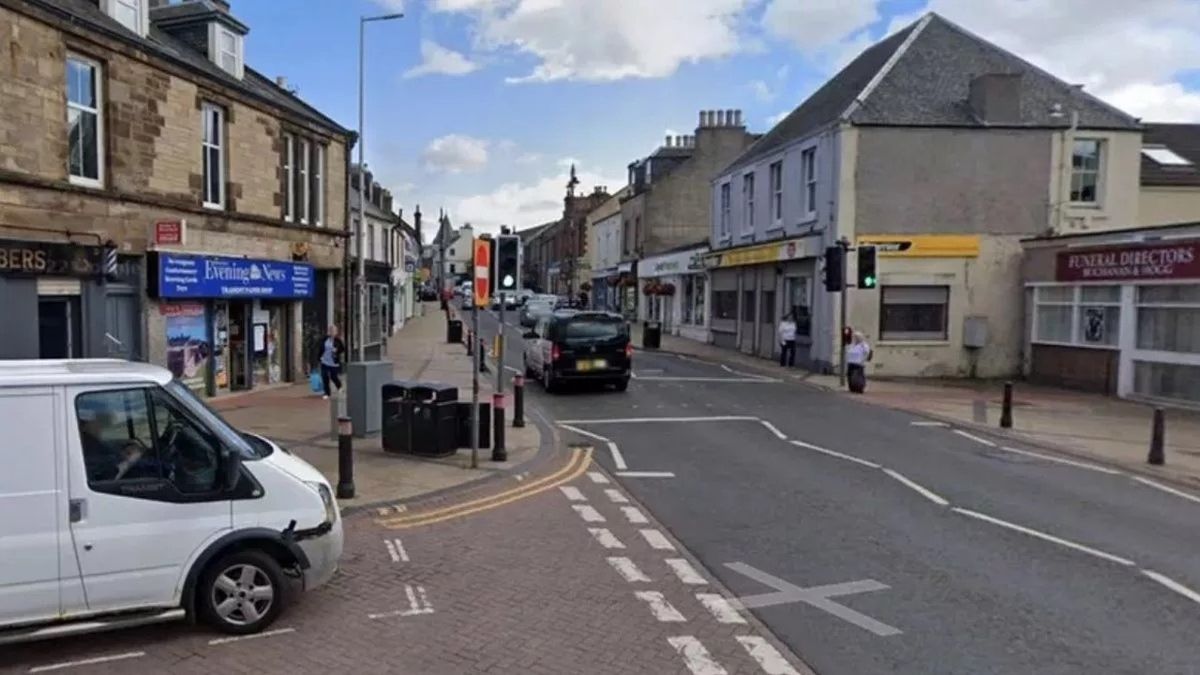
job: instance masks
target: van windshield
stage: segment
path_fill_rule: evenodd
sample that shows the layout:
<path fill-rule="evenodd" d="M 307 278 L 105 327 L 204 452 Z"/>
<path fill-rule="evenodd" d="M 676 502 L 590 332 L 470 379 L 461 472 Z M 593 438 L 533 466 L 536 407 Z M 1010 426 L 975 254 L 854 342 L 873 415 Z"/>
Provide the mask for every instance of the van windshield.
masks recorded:
<path fill-rule="evenodd" d="M 217 412 L 213 410 L 189 388 L 177 380 L 173 380 L 164 387 L 168 392 L 219 437 L 228 448 L 239 453 L 245 461 L 264 458 L 270 454 L 270 446 L 262 444 L 261 449 L 258 444 L 252 445 L 238 432 L 225 421 Z"/>

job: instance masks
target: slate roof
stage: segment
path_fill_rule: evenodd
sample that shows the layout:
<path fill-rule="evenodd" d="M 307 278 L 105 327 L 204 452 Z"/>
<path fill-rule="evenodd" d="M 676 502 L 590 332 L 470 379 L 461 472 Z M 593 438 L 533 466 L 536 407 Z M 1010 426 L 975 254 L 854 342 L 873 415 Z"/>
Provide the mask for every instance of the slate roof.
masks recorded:
<path fill-rule="evenodd" d="M 727 171 L 742 167 L 793 141 L 808 137 L 830 124 L 842 121 L 864 126 L 984 127 L 967 105 L 971 79 L 984 74 L 1020 74 L 1021 101 L 1019 119 L 1008 127 L 1064 128 L 1070 120 L 1050 114 L 1055 103 L 1065 112 L 1078 111 L 1080 128 L 1124 130 L 1140 130 L 1140 121 L 934 13 L 930 13 L 865 50 L 732 163 Z"/>
<path fill-rule="evenodd" d="M 1163 146 L 1193 164 L 1188 166 L 1162 165 L 1142 153 L 1141 160 L 1141 184 L 1160 186 L 1200 186 L 1200 124 L 1160 124 L 1148 123 L 1145 127 L 1143 138 L 1143 147 Z"/>
<path fill-rule="evenodd" d="M 196 50 L 152 24 L 145 39 L 127 29 L 100 9 L 94 0 L 28 0 L 41 8 L 69 19 L 88 28 L 131 43 L 155 56 L 171 60 L 234 89 L 238 89 L 248 96 L 283 109 L 340 135 L 347 136 L 353 133 L 288 91 L 276 85 L 273 81 L 247 66 L 242 80 L 233 77 Z"/>

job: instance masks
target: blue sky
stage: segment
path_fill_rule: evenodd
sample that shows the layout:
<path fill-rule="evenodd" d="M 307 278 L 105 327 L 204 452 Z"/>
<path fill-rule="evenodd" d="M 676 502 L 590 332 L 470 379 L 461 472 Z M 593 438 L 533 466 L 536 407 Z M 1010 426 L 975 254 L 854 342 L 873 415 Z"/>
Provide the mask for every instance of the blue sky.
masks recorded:
<path fill-rule="evenodd" d="M 863 48 L 930 8 L 1139 116 L 1154 120 L 1200 120 L 1200 0 L 1142 0 L 1135 14 L 1124 0 L 232 0 L 232 12 L 252 28 L 246 44 L 247 64 L 270 77 L 285 75 L 301 96 L 349 128 L 357 128 L 357 46 L 359 17 L 403 9 L 405 19 L 367 25 L 366 160 L 383 184 L 394 191 L 407 219 L 418 202 L 427 216 L 445 207 L 458 225 L 468 220 L 488 231 L 504 223 L 526 228 L 557 216 L 570 161 L 577 162 L 585 190 L 602 183 L 615 191 L 623 184 L 627 163 L 656 149 L 666 133 L 691 134 L 701 109 L 741 109 L 752 131 L 764 131 Z"/>

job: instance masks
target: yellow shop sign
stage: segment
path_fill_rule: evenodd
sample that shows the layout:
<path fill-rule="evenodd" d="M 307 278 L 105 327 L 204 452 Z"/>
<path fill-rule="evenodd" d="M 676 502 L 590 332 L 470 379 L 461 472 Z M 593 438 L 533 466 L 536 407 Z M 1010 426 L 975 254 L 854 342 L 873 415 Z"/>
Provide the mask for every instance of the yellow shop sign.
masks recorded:
<path fill-rule="evenodd" d="M 861 235 L 856 238 L 856 245 L 861 246 L 876 246 L 879 257 L 932 258 L 957 258 L 978 257 L 980 250 L 980 235 L 892 235 Z"/>

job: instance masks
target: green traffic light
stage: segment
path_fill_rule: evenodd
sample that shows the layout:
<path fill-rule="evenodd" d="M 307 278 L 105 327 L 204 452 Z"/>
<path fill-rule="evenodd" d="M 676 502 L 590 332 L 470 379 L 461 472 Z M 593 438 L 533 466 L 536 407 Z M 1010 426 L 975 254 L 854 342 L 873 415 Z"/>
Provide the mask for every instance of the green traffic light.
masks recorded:
<path fill-rule="evenodd" d="M 867 288 L 871 288 L 875 287 L 876 283 L 876 279 L 873 277 L 866 277 L 864 280 L 864 284 Z"/>

